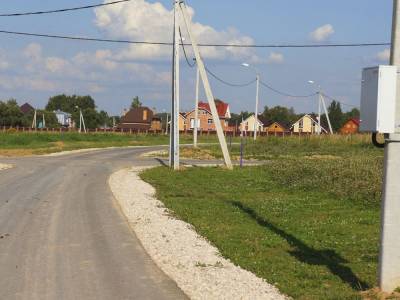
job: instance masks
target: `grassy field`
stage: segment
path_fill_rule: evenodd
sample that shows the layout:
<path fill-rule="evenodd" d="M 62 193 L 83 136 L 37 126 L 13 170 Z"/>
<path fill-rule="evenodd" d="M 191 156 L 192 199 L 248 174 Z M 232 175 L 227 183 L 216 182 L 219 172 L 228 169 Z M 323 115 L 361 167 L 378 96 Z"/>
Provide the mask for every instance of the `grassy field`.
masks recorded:
<path fill-rule="evenodd" d="M 300 138 L 275 138 L 263 139 L 255 144 L 249 140 L 245 147 L 245 157 L 271 160 L 266 166 L 238 169 L 231 172 L 218 168 L 193 168 L 174 173 L 166 168 L 156 168 L 143 173 L 141 177 L 156 187 L 159 199 L 181 219 L 194 225 L 197 231 L 218 247 L 223 255 L 239 265 L 278 286 L 281 291 L 297 299 L 361 299 L 361 292 L 376 287 L 379 234 L 381 185 L 383 158 L 383 151 L 372 147 L 367 136 L 350 137 Z M 218 147 L 208 147 L 207 152 L 220 157 Z M 232 156 L 239 156 L 239 146 L 232 145 Z"/>
<path fill-rule="evenodd" d="M 70 133 L 48 133 L 44 132 L 32 133 L 23 133 L 0 133 L 0 155 L 5 156 L 19 156 L 37 154 L 44 154 L 69 150 L 92 148 L 134 146 L 167 145 L 169 142 L 169 137 L 165 135 L 140 134 L 136 135 L 131 135 L 112 133 L 101 133 L 81 134 L 72 132 Z M 200 137 L 200 142 L 205 143 L 211 143 L 217 141 L 215 136 L 204 136 Z M 182 143 L 191 143 L 192 139 L 190 135 L 184 135 L 180 138 Z"/>

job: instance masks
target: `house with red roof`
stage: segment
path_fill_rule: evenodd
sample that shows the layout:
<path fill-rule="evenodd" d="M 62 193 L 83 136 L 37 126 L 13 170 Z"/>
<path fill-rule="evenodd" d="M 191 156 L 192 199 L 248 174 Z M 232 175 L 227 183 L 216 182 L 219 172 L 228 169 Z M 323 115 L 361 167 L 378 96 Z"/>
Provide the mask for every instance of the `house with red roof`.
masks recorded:
<path fill-rule="evenodd" d="M 360 123 L 360 119 L 356 118 L 352 118 L 345 122 L 345 123 L 339 131 L 342 134 L 355 134 L 359 132 Z"/>
<path fill-rule="evenodd" d="M 216 129 L 209 104 L 204 102 L 199 102 L 198 109 L 198 122 L 197 126 L 200 131 L 215 131 Z M 228 122 L 231 117 L 230 109 L 229 104 L 224 102 L 220 100 L 215 100 L 215 102 L 220 122 L 224 131 L 228 130 L 229 126 Z M 195 109 L 185 114 L 186 122 L 184 128 L 179 128 L 182 130 L 193 130 L 195 126 Z"/>

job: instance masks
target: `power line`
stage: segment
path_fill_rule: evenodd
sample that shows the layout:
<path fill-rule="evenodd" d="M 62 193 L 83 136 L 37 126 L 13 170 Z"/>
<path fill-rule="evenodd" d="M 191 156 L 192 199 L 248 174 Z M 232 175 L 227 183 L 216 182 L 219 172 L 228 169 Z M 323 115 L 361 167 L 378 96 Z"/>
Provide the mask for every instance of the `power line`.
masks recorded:
<path fill-rule="evenodd" d="M 4 14 L 0 14 L 0 17 L 11 17 L 22 16 L 37 15 L 48 14 L 66 12 L 71 11 L 75 11 L 79 10 L 88 9 L 106 6 L 113 5 L 117 4 L 132 1 L 130 0 L 118 0 L 120 1 L 115 1 L 106 3 L 90 5 L 77 7 L 60 9 L 43 11 L 30 12 L 14 13 Z"/>
<path fill-rule="evenodd" d="M 293 98 L 309 98 L 314 96 L 318 94 L 319 93 L 315 93 L 307 95 L 295 95 L 291 94 L 278 90 L 262 81 L 260 81 L 261 85 L 274 92 L 282 96 Z"/>
<path fill-rule="evenodd" d="M 245 87 L 250 85 L 256 82 L 256 80 L 253 80 L 247 83 L 241 84 L 237 84 L 228 82 L 218 76 L 210 70 L 208 69 L 206 65 L 205 64 L 205 68 L 208 73 L 217 80 L 222 83 L 229 86 L 234 87 Z"/>
<path fill-rule="evenodd" d="M 189 60 L 186 52 L 185 45 L 182 43 L 183 52 L 187 63 L 190 68 L 192 68 L 196 65 L 196 61 L 194 59 L 194 63 L 190 63 L 190 61 Z M 181 29 L 179 26 L 179 32 L 181 41 L 183 41 L 182 35 L 181 33 Z"/>
<path fill-rule="evenodd" d="M 329 99 L 329 100 L 338 102 L 339 103 L 345 106 L 356 108 L 359 108 L 359 106 L 357 106 L 349 104 L 339 101 L 336 99 L 324 93 L 322 93 L 322 95 Z"/>
<path fill-rule="evenodd" d="M 197 46 L 204 47 L 223 47 L 230 48 L 228 47 L 237 48 L 317 48 L 352 47 L 361 47 L 384 46 L 388 46 L 392 43 L 357 43 L 353 44 L 349 43 L 350 44 L 305 44 L 301 45 L 301 44 L 264 45 L 260 45 L 224 44 L 200 44 Z M 154 45 L 167 46 L 171 46 L 174 44 L 170 42 L 139 41 L 125 40 L 107 39 L 87 37 L 81 37 L 62 35 L 46 34 L 23 32 L 0 30 L 0 33 L 12 35 L 26 36 L 47 38 L 51 38 L 69 40 L 74 40 L 92 42 L 103 42 L 112 43 L 131 44 Z M 180 45 L 189 46 L 192 44 L 182 43 Z M 124 0 L 129 1 L 131 0 Z"/>

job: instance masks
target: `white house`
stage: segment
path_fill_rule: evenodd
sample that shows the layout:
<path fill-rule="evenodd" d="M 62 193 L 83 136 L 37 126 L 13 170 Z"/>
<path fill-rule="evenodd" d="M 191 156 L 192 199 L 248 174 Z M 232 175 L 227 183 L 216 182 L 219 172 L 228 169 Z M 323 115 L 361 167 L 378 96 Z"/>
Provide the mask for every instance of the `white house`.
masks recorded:
<path fill-rule="evenodd" d="M 57 118 L 59 124 L 64 127 L 68 127 L 69 128 L 73 126 L 72 117 L 72 115 L 68 113 L 64 112 L 60 110 L 56 110 L 58 111 L 54 111 L 55 114 Z"/>
<path fill-rule="evenodd" d="M 243 132 L 254 132 L 255 125 L 256 121 L 255 119 L 255 115 L 253 114 L 246 119 L 241 122 L 240 127 L 240 131 Z M 257 120 L 257 132 L 262 132 L 264 128 L 264 125 L 262 121 L 259 119 L 261 119 L 260 116 Z"/>

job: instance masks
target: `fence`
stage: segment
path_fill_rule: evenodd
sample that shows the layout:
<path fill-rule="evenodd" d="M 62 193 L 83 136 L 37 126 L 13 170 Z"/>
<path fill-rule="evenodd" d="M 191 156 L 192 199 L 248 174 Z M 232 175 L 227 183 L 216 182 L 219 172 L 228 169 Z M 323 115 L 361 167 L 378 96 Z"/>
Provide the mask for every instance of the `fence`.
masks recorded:
<path fill-rule="evenodd" d="M 87 133 L 106 133 L 129 134 L 135 135 L 140 134 L 165 134 L 165 130 L 153 130 L 137 129 L 115 128 L 98 128 L 94 129 L 87 129 Z M 16 131 L 19 132 L 28 132 L 35 133 L 39 132 L 48 133 L 53 133 L 78 132 L 78 129 L 74 128 L 41 128 L 33 129 L 29 127 L 9 126 L 0 127 L 2 132 Z M 290 131 L 286 131 L 284 132 L 259 132 L 258 136 L 266 137 L 270 136 L 279 137 L 283 138 L 289 136 L 310 136 L 314 134 L 308 133 L 297 133 Z M 242 133 L 239 131 L 224 131 L 225 136 L 239 137 Z M 199 133 L 200 136 L 205 135 L 209 136 L 211 135 L 215 135 L 218 133 L 215 131 L 204 131 L 200 130 Z M 187 130 L 179 132 L 182 134 L 189 135 L 193 135 L 193 130 Z M 253 137 L 253 132 L 244 132 L 244 137 Z"/>

